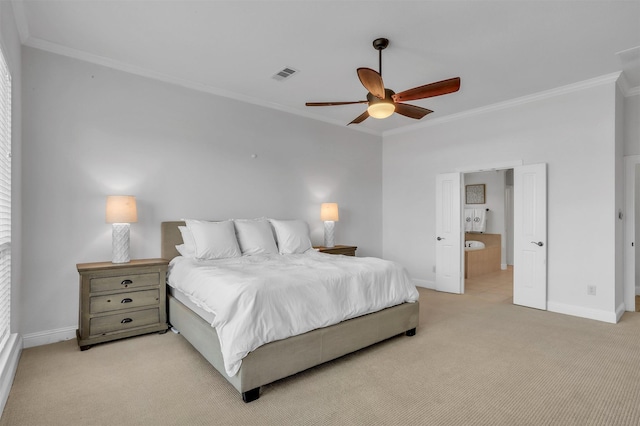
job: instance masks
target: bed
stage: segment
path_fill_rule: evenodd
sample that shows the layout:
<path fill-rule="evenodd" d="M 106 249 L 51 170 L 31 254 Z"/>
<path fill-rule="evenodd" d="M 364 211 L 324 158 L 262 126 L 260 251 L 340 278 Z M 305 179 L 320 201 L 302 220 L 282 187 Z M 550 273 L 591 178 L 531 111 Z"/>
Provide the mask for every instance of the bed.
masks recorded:
<path fill-rule="evenodd" d="M 198 308 L 177 293 L 174 288 L 168 287 L 167 305 L 169 322 L 197 350 L 204 356 L 207 360 L 242 396 L 243 402 L 250 402 L 259 398 L 262 386 L 400 334 L 415 335 L 418 322 L 419 302 L 402 303 L 324 327 L 264 344 L 251 351 L 243 358 L 240 366 L 235 374 L 229 374 L 217 332 L 210 322 L 203 318 L 202 312 L 196 313 Z M 161 223 L 161 247 L 162 257 L 170 261 L 179 256 L 176 246 L 184 243 L 179 227 L 185 225 L 184 220 Z M 334 256 L 324 254 L 320 256 Z"/>

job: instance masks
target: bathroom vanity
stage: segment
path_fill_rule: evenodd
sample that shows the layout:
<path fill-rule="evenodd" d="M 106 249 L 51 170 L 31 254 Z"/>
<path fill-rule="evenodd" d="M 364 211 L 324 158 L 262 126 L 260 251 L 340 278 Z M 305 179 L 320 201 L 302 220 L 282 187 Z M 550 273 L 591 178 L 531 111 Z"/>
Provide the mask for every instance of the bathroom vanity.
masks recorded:
<path fill-rule="evenodd" d="M 501 270 L 501 234 L 465 233 L 465 278 L 473 278 L 493 272 Z M 475 241 L 481 243 L 476 245 Z"/>

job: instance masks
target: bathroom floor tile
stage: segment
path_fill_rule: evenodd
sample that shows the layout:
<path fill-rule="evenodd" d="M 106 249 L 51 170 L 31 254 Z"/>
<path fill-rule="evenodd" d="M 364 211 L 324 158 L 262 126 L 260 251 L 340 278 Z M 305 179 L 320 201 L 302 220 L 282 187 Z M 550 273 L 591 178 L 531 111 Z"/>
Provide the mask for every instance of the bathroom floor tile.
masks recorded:
<path fill-rule="evenodd" d="M 476 297 L 486 301 L 512 303 L 513 297 L 513 271 L 512 266 L 508 266 L 508 269 L 465 280 L 465 294 Z"/>

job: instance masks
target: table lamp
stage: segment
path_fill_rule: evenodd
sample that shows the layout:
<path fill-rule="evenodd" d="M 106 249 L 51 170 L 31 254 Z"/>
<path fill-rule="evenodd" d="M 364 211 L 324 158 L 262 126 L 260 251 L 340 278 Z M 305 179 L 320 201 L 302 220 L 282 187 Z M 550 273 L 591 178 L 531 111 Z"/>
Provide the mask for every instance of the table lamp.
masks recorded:
<path fill-rule="evenodd" d="M 335 247 L 334 234 L 335 222 L 339 220 L 338 205 L 337 203 L 321 203 L 321 220 L 324 221 L 324 247 Z"/>
<path fill-rule="evenodd" d="M 137 210 L 135 196 L 107 196 L 106 209 L 106 223 L 112 223 L 112 263 L 128 263 L 130 260 L 129 252 L 130 242 L 130 223 L 137 222 Z"/>

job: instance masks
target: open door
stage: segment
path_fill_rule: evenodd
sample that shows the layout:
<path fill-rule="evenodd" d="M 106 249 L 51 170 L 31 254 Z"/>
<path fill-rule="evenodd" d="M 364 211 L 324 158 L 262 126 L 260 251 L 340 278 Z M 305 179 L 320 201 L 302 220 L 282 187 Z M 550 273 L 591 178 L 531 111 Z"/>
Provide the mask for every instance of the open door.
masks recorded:
<path fill-rule="evenodd" d="M 461 232 L 461 173 L 456 173 L 439 174 L 436 179 L 436 290 L 458 294 L 463 292 L 462 257 L 462 246 L 463 236 Z"/>
<path fill-rule="evenodd" d="M 513 300 L 514 304 L 545 310 L 547 309 L 547 225 L 546 164 L 536 164 L 532 165 L 514 167 L 514 292 Z"/>

